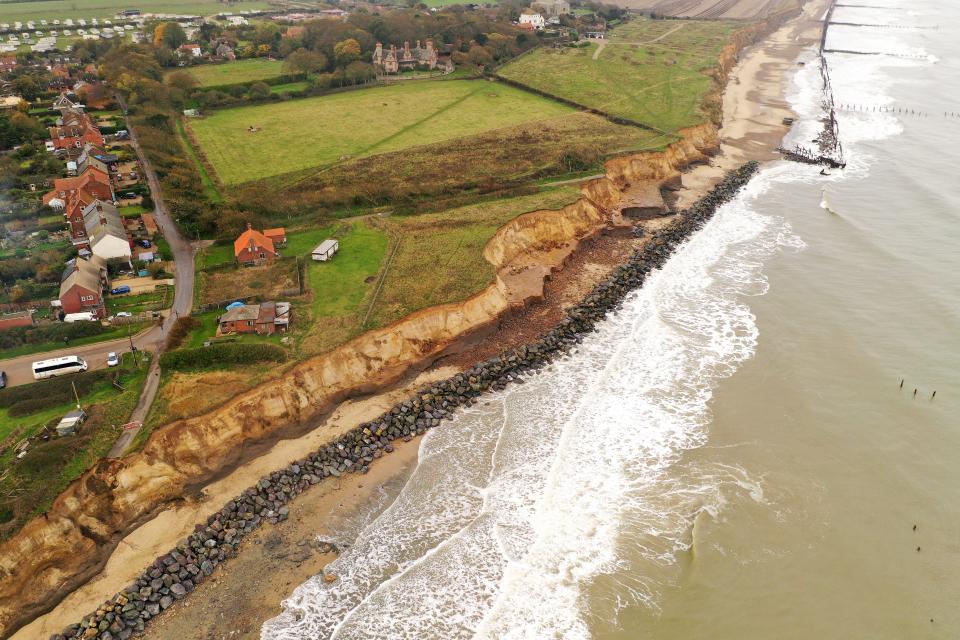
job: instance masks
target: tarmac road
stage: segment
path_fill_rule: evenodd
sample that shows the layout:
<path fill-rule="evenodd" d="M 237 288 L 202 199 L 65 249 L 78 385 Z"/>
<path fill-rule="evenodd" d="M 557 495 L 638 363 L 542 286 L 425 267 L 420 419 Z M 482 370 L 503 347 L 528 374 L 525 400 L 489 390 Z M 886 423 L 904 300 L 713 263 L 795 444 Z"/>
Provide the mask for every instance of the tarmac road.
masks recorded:
<path fill-rule="evenodd" d="M 90 370 L 106 368 L 106 359 L 109 352 L 125 353 L 131 351 L 131 339 L 127 338 L 118 339 L 62 349 L 54 351 L 32 354 L 4 360 L 0 360 L 0 370 L 5 371 L 8 377 L 8 387 L 34 382 L 32 362 L 71 355 L 79 356 L 87 362 Z M 164 337 L 160 326 L 154 325 L 133 336 L 132 341 L 138 350 L 153 352 Z"/>

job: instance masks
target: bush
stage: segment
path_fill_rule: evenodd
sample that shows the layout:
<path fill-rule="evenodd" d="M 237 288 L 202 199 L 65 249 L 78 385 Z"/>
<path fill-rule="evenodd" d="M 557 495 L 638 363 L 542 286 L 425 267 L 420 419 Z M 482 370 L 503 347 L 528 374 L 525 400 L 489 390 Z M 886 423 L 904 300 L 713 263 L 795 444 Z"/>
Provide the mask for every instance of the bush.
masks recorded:
<path fill-rule="evenodd" d="M 266 344 L 219 344 L 208 347 L 179 350 L 165 353 L 161 356 L 160 365 L 164 367 L 175 370 L 217 367 L 228 365 L 247 364 L 266 361 L 282 362 L 288 356 L 282 347 Z"/>
<path fill-rule="evenodd" d="M 173 350 L 179 347 L 190 332 L 200 324 L 198 320 L 190 316 L 180 317 L 176 320 L 167 337 L 165 348 L 167 350 Z"/>
<path fill-rule="evenodd" d="M 117 371 L 105 369 L 96 371 L 90 371 L 74 375 L 54 378 L 16 387 L 9 387 L 0 391 L 0 408 L 9 408 L 11 415 L 25 415 L 32 412 L 65 404 L 74 398 L 71 383 L 76 386 L 77 395 L 85 395 L 97 384 L 109 380 Z M 16 408 L 25 403 L 30 410 Z"/>

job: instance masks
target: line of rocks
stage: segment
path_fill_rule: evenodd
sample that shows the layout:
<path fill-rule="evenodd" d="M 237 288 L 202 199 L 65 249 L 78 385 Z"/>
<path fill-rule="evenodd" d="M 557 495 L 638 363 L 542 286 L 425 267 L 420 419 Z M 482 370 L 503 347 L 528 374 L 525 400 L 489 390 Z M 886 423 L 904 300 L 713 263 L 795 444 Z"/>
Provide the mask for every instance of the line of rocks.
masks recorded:
<path fill-rule="evenodd" d="M 608 313 L 618 308 L 628 293 L 642 285 L 648 273 L 662 266 L 678 245 L 707 222 L 719 206 L 731 199 L 759 168 L 753 161 L 727 174 L 723 181 L 690 208 L 680 212 L 669 226 L 652 234 L 645 246 L 594 288 L 582 302 L 568 311 L 565 318 L 538 341 L 483 362 L 467 371 L 423 389 L 371 422 L 363 423 L 305 458 L 266 476 L 196 526 L 194 532 L 167 553 L 157 558 L 135 581 L 82 620 L 51 636 L 51 640 L 83 639 L 124 640 L 143 630 L 148 622 L 188 594 L 219 565 L 235 555 L 242 539 L 264 522 L 278 523 L 288 519 L 290 500 L 327 477 L 353 472 L 365 473 L 373 461 L 394 450 L 393 440 L 407 441 L 451 417 L 457 408 L 473 404 L 485 391 L 502 389 L 512 382 L 522 382 L 523 375 L 541 368 L 582 340 Z"/>

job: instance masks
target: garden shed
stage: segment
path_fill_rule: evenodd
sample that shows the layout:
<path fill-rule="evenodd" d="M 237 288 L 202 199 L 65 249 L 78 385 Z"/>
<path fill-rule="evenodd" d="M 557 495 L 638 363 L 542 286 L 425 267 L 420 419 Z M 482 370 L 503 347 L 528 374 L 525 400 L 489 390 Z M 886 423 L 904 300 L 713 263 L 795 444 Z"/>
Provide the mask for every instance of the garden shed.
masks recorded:
<path fill-rule="evenodd" d="M 311 253 L 312 259 L 316 261 L 326 261 L 332 258 L 339 248 L 339 244 L 337 240 L 331 239 L 326 239 L 317 246 Z"/>

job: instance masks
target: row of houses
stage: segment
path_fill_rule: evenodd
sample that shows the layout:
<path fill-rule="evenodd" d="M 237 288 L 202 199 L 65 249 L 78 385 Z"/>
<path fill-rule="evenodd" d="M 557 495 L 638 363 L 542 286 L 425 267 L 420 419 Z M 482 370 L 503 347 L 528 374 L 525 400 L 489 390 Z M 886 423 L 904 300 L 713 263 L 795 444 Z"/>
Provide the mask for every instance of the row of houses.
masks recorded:
<path fill-rule="evenodd" d="M 88 312 L 97 319 L 105 316 L 104 291 L 110 287 L 108 265 L 117 264 L 132 269 L 134 259 L 150 261 L 154 258 L 152 251 L 146 253 L 137 245 L 115 203 L 114 181 L 117 177 L 118 157 L 104 150 L 104 139 L 96 125 L 80 103 L 63 93 L 52 105 L 60 114 L 55 127 L 49 127 L 50 139 L 46 148 L 66 160 L 68 176 L 55 179 L 51 190 L 42 196 L 41 202 L 53 210 L 62 212 L 67 223 L 72 242 L 78 251 L 78 257 L 68 262 L 61 277 L 59 304 L 65 314 Z"/>

